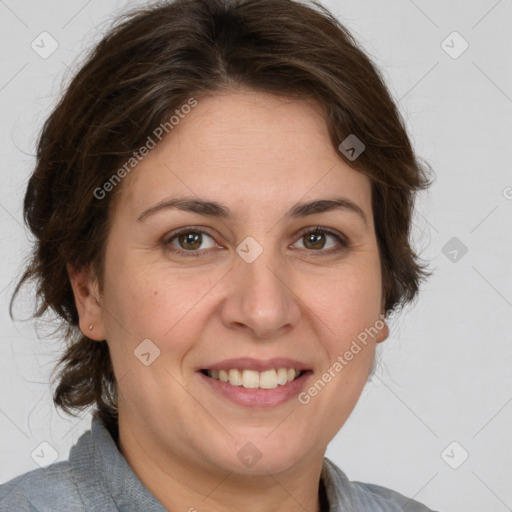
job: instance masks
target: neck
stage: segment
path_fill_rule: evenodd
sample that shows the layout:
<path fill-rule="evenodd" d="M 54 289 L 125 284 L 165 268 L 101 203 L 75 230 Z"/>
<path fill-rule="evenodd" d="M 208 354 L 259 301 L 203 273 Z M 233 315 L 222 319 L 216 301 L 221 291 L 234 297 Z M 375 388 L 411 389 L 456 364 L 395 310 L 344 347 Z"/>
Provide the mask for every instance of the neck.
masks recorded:
<path fill-rule="evenodd" d="M 144 485 L 167 510 L 180 510 L 190 512 L 198 512 L 206 509 L 221 512 L 237 512 L 241 510 L 248 512 L 259 512 L 263 510 L 270 512 L 295 512 L 299 510 L 310 512 L 320 512 L 326 508 L 321 506 L 320 479 L 324 456 L 323 452 L 302 460 L 295 466 L 284 472 L 255 475 L 245 475 L 227 471 L 223 472 L 216 468 L 205 465 L 204 461 L 174 453 L 166 453 L 155 446 L 142 446 L 138 440 L 143 437 L 135 435 L 128 429 L 124 430 L 121 425 L 119 432 L 119 448 L 131 468 Z"/>

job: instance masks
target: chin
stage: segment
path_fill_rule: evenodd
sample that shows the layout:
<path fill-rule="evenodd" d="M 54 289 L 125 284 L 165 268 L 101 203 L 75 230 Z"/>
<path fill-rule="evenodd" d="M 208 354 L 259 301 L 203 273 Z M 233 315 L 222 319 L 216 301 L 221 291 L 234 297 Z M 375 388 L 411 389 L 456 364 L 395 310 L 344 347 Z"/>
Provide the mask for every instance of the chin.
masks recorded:
<path fill-rule="evenodd" d="M 216 459 L 218 464 L 221 460 L 225 470 L 236 473 L 240 475 L 263 476 L 287 471 L 304 460 L 304 442 L 291 443 L 284 437 L 272 433 L 268 439 L 268 429 L 264 434 L 241 436 L 222 451 L 222 456 Z M 269 438 L 275 435 L 274 440 Z"/>

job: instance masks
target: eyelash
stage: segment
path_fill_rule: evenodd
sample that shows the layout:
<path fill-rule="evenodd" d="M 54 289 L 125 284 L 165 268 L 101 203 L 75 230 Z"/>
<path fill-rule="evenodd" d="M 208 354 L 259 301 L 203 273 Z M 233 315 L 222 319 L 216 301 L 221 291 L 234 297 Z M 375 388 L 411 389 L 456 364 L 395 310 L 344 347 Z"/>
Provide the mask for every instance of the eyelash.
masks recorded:
<path fill-rule="evenodd" d="M 200 234 L 205 234 L 211 238 L 214 239 L 212 235 L 203 229 L 197 228 L 193 226 L 190 226 L 171 233 L 163 239 L 163 245 L 169 252 L 186 257 L 199 257 L 205 254 L 208 254 L 211 249 L 203 250 L 186 251 L 175 247 L 170 243 L 176 238 L 183 234 L 191 233 Z M 316 253 L 321 253 L 314 256 L 330 255 L 347 250 L 351 248 L 351 244 L 347 238 L 330 229 L 318 226 L 315 228 L 309 228 L 302 232 L 298 239 L 299 240 L 309 234 L 326 234 L 332 236 L 341 247 L 332 248 L 327 250 L 320 249 L 318 250 L 313 250 L 303 249 L 309 252 Z"/>

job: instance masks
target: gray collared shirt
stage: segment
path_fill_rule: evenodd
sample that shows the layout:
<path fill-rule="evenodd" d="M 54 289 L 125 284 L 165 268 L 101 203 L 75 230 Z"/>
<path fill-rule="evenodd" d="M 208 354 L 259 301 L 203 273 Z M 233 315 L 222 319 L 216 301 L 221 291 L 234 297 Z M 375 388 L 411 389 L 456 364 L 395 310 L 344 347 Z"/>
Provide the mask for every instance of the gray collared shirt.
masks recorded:
<path fill-rule="evenodd" d="M 99 418 L 93 417 L 90 431 L 86 431 L 71 449 L 68 461 L 62 461 L 43 468 L 34 470 L 17 477 L 0 486 L 0 512 L 136 512 L 166 512 L 165 508 L 149 491 L 131 469 L 112 437 Z M 345 474 L 329 459 L 324 458 L 320 486 L 321 501 L 327 502 L 326 512 L 433 512 L 427 507 L 396 492 L 380 486 L 349 481 Z M 204 506 L 197 504 L 197 510 L 204 510 Z"/>

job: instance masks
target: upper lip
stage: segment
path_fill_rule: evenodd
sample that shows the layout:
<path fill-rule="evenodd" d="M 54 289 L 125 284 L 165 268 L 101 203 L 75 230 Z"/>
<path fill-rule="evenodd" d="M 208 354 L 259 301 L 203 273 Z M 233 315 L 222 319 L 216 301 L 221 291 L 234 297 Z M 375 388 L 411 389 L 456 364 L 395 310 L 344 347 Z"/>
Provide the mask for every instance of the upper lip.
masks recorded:
<path fill-rule="evenodd" d="M 284 357 L 268 359 L 257 359 L 246 357 L 238 358 L 228 359 L 200 368 L 202 370 L 217 370 L 240 369 L 245 369 L 254 370 L 259 372 L 273 369 L 286 368 L 293 368 L 302 371 L 310 370 L 310 368 L 307 364 L 298 360 Z"/>

